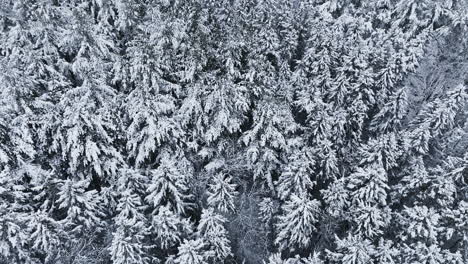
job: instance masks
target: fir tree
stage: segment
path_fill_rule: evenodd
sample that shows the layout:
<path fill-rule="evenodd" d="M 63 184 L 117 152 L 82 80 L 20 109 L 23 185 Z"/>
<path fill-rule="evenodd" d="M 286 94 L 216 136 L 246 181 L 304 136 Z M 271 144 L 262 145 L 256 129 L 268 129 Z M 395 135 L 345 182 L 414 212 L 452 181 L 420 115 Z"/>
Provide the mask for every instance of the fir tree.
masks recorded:
<path fill-rule="evenodd" d="M 282 249 L 290 248 L 292 251 L 295 247 L 300 248 L 306 248 L 311 245 L 311 240 L 316 230 L 315 224 L 319 221 L 320 206 L 320 202 L 316 200 L 311 200 L 307 195 L 303 194 L 302 196 L 292 195 L 288 201 L 282 206 L 282 215 L 279 217 L 277 226 L 278 234 L 275 241 L 280 247 Z"/>
<path fill-rule="evenodd" d="M 151 224 L 151 234 L 155 235 L 151 238 L 157 243 L 158 247 L 165 249 L 171 248 L 178 245 L 183 239 L 192 233 L 192 225 L 189 220 L 181 217 L 173 212 L 166 206 L 159 208 L 157 215 L 153 216 Z"/>
<path fill-rule="evenodd" d="M 235 208 L 234 199 L 237 194 L 236 190 L 236 186 L 232 182 L 232 178 L 228 176 L 226 177 L 222 174 L 218 174 L 212 178 L 213 182 L 209 185 L 207 201 L 209 205 L 214 207 L 218 209 L 219 211 L 224 212 L 234 211 Z"/>
<path fill-rule="evenodd" d="M 198 240 L 184 240 L 184 242 L 179 246 L 178 250 L 179 252 L 175 261 L 176 264 L 180 264 L 184 263 L 191 264 L 206 264 L 205 258 L 202 254 L 201 249 L 202 249 L 204 245 L 202 241 Z"/>
<path fill-rule="evenodd" d="M 215 213 L 213 209 L 204 209 L 202 213 L 200 221 L 197 228 L 197 236 L 202 239 L 203 243 L 208 246 L 206 253 L 208 259 L 213 259 L 214 262 L 217 262 L 225 260 L 228 257 L 232 255 L 231 250 L 229 243 L 228 235 L 227 231 L 223 225 L 227 221 L 224 217 Z"/>
<path fill-rule="evenodd" d="M 146 248 L 144 244 L 144 237 L 146 234 L 146 219 L 143 213 L 144 207 L 142 206 L 142 202 L 139 196 L 132 192 L 132 189 L 128 189 L 122 192 L 117 207 L 118 214 L 115 218 L 116 231 L 113 234 L 112 242 L 109 249 L 112 261 L 116 263 L 129 264 L 139 264 L 150 263 L 146 252 Z"/>
<path fill-rule="evenodd" d="M 350 235 L 343 239 L 336 238 L 336 250 L 333 252 L 328 252 L 328 257 L 332 263 L 338 263 L 355 264 L 368 263 L 372 261 L 372 257 L 376 254 L 375 248 L 369 240 L 360 238 L 359 236 L 354 236 Z"/>
<path fill-rule="evenodd" d="M 189 168 L 184 168 L 185 163 L 176 160 L 167 153 L 161 157 L 160 163 L 161 163 L 157 169 L 149 171 L 151 177 L 151 181 L 147 188 L 148 195 L 146 196 L 145 200 L 153 206 L 156 210 L 162 206 L 166 205 L 175 212 L 180 213 L 184 213 L 186 209 L 190 206 L 190 197 L 188 186 L 189 175 L 185 174 L 189 172 Z"/>

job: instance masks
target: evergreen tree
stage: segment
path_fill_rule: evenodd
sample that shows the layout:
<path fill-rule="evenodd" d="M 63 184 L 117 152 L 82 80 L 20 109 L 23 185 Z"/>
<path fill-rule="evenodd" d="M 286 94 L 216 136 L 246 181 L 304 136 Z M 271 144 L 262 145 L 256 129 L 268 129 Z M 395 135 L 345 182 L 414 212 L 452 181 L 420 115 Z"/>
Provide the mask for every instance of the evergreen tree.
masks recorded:
<path fill-rule="evenodd" d="M 278 234 L 275 241 L 280 247 L 282 249 L 288 248 L 292 250 L 297 247 L 304 249 L 310 246 L 314 233 L 316 230 L 315 224 L 319 221 L 320 207 L 320 202 L 316 200 L 312 200 L 306 195 L 298 196 L 294 194 L 290 198 L 282 207 L 282 215 L 279 217 L 277 226 Z"/>
<path fill-rule="evenodd" d="M 234 211 L 235 208 L 234 199 L 237 194 L 236 190 L 236 186 L 232 182 L 232 178 L 228 176 L 226 177 L 222 174 L 218 174 L 212 178 L 213 182 L 209 185 L 207 203 L 208 201 L 208 205 L 212 206 L 218 209 L 219 211 L 224 212 Z"/>
<path fill-rule="evenodd" d="M 44 212 L 39 211 L 32 215 L 27 223 L 26 229 L 29 235 L 27 242 L 32 254 L 38 254 L 40 261 L 46 262 L 53 261 L 54 257 L 53 253 L 58 251 L 61 247 L 61 243 L 60 238 L 64 235 L 61 231 L 61 227 L 59 223 L 53 219 Z"/>
<path fill-rule="evenodd" d="M 142 185 L 138 180 L 140 180 L 139 175 L 128 169 L 119 181 L 118 188 L 120 192 L 120 197 L 118 201 L 116 211 L 118 213 L 115 218 L 115 229 L 110 247 L 109 249 L 112 261 L 116 263 L 129 264 L 150 263 L 150 257 L 147 256 L 147 247 L 144 239 L 147 234 L 147 220 L 144 214 L 144 206 L 140 197 L 137 192 Z"/>
<path fill-rule="evenodd" d="M 176 264 L 180 264 L 184 263 L 191 264 L 206 264 L 205 258 L 202 254 L 201 249 L 202 249 L 204 245 L 202 241 L 198 240 L 184 240 L 184 242 L 179 246 L 178 250 L 179 252 L 175 261 Z"/>
<path fill-rule="evenodd" d="M 169 153 L 165 153 L 161 158 L 159 167 L 157 169 L 149 171 L 151 179 L 151 181 L 147 188 L 148 195 L 146 196 L 145 200 L 149 203 L 157 210 L 162 206 L 166 205 L 175 212 L 180 213 L 184 213 L 186 209 L 190 206 L 190 196 L 188 187 L 189 171 L 190 168 L 184 167 L 188 164 L 182 160 L 178 161 L 174 158 L 169 156 Z"/>
<path fill-rule="evenodd" d="M 343 239 L 336 238 L 337 243 L 335 252 L 328 252 L 329 258 L 332 263 L 338 263 L 355 264 L 368 263 L 372 261 L 372 257 L 376 254 L 376 249 L 369 240 L 360 238 L 361 237 L 355 236 L 350 235 Z"/>
<path fill-rule="evenodd" d="M 215 213 L 213 209 L 204 209 L 202 213 L 200 221 L 197 228 L 197 233 L 198 238 L 201 238 L 203 242 L 208 248 L 205 253 L 208 259 L 212 259 L 214 263 L 218 262 L 223 261 L 228 257 L 232 255 L 231 248 L 229 244 L 228 235 L 227 231 L 223 225 L 227 221 L 224 217 Z"/>
<path fill-rule="evenodd" d="M 85 233 L 91 230 L 99 229 L 102 213 L 100 208 L 99 199 L 96 191 L 85 191 L 89 183 L 86 181 L 80 181 L 74 182 L 70 180 L 67 180 L 59 185 L 58 199 L 56 200 L 59 210 L 64 210 L 66 217 L 61 221 L 65 229 L 72 233 L 77 233 L 78 236 L 82 236 Z"/>
<path fill-rule="evenodd" d="M 165 249 L 171 248 L 178 245 L 183 239 L 192 233 L 192 225 L 189 220 L 181 217 L 170 210 L 167 206 L 159 207 L 158 214 L 153 216 L 151 224 L 151 234 L 153 234 L 152 240 L 155 241 L 160 248 Z"/>
<path fill-rule="evenodd" d="M 291 156 L 287 166 L 281 175 L 277 184 L 278 186 L 278 194 L 281 199 L 285 200 L 292 194 L 301 195 L 310 193 L 315 184 L 315 181 L 311 179 L 314 172 L 313 170 L 314 166 L 314 160 L 310 157 L 312 153 L 306 152 L 300 152 L 300 154 L 294 154 Z"/>

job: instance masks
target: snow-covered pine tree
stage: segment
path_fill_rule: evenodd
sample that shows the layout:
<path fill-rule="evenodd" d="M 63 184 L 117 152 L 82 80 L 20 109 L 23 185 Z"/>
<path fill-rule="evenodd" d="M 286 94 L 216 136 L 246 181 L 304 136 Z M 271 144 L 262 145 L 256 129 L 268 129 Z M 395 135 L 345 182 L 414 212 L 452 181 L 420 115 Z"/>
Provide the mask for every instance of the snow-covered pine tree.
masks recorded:
<path fill-rule="evenodd" d="M 128 125 L 126 132 L 128 156 L 136 167 L 146 168 L 155 162 L 155 158 L 167 144 L 172 145 L 176 144 L 183 134 L 180 123 L 174 119 L 180 93 L 180 86 L 170 79 L 172 63 L 170 59 L 171 54 L 178 51 L 177 46 L 171 42 L 176 42 L 178 35 L 182 33 L 176 24 L 171 25 L 172 21 L 164 16 L 159 9 L 159 4 L 149 5 L 142 22 L 136 29 L 133 37 L 128 44 L 126 58 L 129 66 L 121 69 L 121 81 L 129 93 L 125 98 L 125 112 L 127 117 Z"/>
<path fill-rule="evenodd" d="M 31 162 L 35 155 L 32 139 L 30 138 L 29 129 L 23 130 L 25 127 L 17 123 L 23 118 L 19 117 L 14 119 L 12 123 L 2 122 L 7 119 L 2 118 L 0 122 L 0 186 L 0 207 L 2 217 L 0 217 L 0 260 L 7 260 L 13 263 L 19 263 L 33 261 L 33 250 L 31 250 L 27 241 L 29 236 L 29 232 L 26 228 L 30 220 L 30 216 L 34 211 L 34 203 L 32 203 L 33 194 L 30 189 L 33 185 L 29 179 L 32 177 L 38 177 L 45 172 Z M 0 112 L 5 113 L 4 109 L 0 107 Z"/>
<path fill-rule="evenodd" d="M 384 103 L 384 104 L 377 114 L 374 116 L 371 124 L 372 128 L 380 133 L 390 132 L 401 129 L 402 125 L 408 110 L 408 101 L 406 92 L 406 88 L 402 88 L 393 94 L 389 96 L 388 101 Z"/>
<path fill-rule="evenodd" d="M 460 113 L 458 109 L 464 108 L 466 97 L 466 90 L 461 84 L 455 89 L 447 92 L 447 96 L 443 99 L 439 98 L 434 99 L 423 106 L 412 122 L 407 134 L 410 142 L 410 149 L 412 153 L 408 167 L 400 173 L 400 183 L 396 185 L 392 196 L 395 204 L 404 208 L 397 213 L 398 219 L 397 226 L 402 238 L 397 245 L 400 249 L 403 261 L 418 261 L 424 263 L 445 259 L 455 262 L 462 262 L 463 251 L 461 243 L 456 242 L 458 235 L 453 235 L 451 226 L 453 222 L 450 215 L 456 214 L 456 207 L 463 205 L 462 200 L 467 198 L 458 199 L 457 188 L 457 180 L 451 172 L 453 166 L 449 162 L 445 164 L 438 159 L 443 158 L 454 159 L 449 156 L 450 151 L 446 146 L 446 134 L 450 132 Z M 447 245 L 454 247 L 450 252 L 446 250 Z"/>
<path fill-rule="evenodd" d="M 91 18 L 91 13 L 100 9 L 96 4 L 78 3 L 64 7 L 63 19 L 69 21 L 62 24 L 63 29 L 56 31 L 61 33 L 52 47 L 59 49 L 56 65 L 63 79 L 60 86 L 50 88 L 43 96 L 42 101 L 46 101 L 46 107 L 47 114 L 37 122 L 40 136 L 40 149 L 43 156 L 53 156 L 47 165 L 51 167 L 70 178 L 92 180 L 95 189 L 99 189 L 102 184 L 110 181 L 110 177 L 115 176 L 118 167 L 122 162 L 122 158 L 113 139 L 120 129 L 113 113 L 116 91 L 109 84 L 107 74 L 111 66 L 111 59 L 115 53 L 114 44 L 110 37 L 95 20 Z"/>
<path fill-rule="evenodd" d="M 309 194 L 316 183 L 316 179 L 313 179 L 315 162 L 312 157 L 312 152 L 305 150 L 297 153 L 293 153 L 288 159 L 288 162 L 286 167 L 282 172 L 277 183 L 276 182 L 279 199 L 286 200 L 293 194 L 296 195 Z"/>
<path fill-rule="evenodd" d="M 156 213 L 161 206 L 166 206 L 175 213 L 182 214 L 191 207 L 191 197 L 188 186 L 191 168 L 189 162 L 182 157 L 170 156 L 175 154 L 174 153 L 163 152 L 160 158 L 159 165 L 156 169 L 148 170 L 151 180 L 147 188 L 147 195 L 145 199 L 154 209 Z"/>
<path fill-rule="evenodd" d="M 385 227 L 391 222 L 391 216 L 387 201 L 388 197 L 388 179 L 385 170 L 377 166 L 364 169 L 359 169 L 348 178 L 347 189 L 351 192 L 350 196 L 351 202 L 350 208 L 348 209 L 351 214 L 351 221 L 354 222 L 356 234 L 365 238 L 372 238 L 376 235 L 383 234 Z"/>
<path fill-rule="evenodd" d="M 150 263 L 151 258 L 148 254 L 148 246 L 146 242 L 146 237 L 148 234 L 148 221 L 145 215 L 145 210 L 147 207 L 143 202 L 142 198 L 145 194 L 145 184 L 149 181 L 136 170 L 128 168 L 122 168 L 120 172 L 115 191 L 110 193 L 111 199 L 116 198 L 117 200 L 115 209 L 110 208 L 109 212 L 115 212 L 117 213 L 114 219 L 114 230 L 111 247 L 109 248 L 111 255 L 113 261 L 124 263 Z M 109 202 L 107 206 L 113 206 Z"/>
<path fill-rule="evenodd" d="M 32 6 L 26 1 L 5 1 L 0 4 L 1 27 L 0 32 L 0 67 L 3 69 L 0 74 L 0 180 L 2 187 L 0 193 L 1 220 L 0 251 L 0 261 L 15 263 L 32 263 L 36 261 L 43 261 L 48 255 L 44 248 L 53 249 L 56 233 L 49 233 L 51 245 L 41 246 L 34 224 L 37 205 L 33 199 L 33 194 L 31 190 L 35 178 L 39 178 L 47 173 L 38 165 L 37 159 L 42 158 L 36 147 L 35 134 L 35 121 L 41 113 L 40 97 L 46 89 L 46 85 L 57 86 L 63 80 L 53 65 L 57 63 L 56 57 L 57 52 L 53 45 L 53 36 L 57 35 L 58 28 L 50 23 L 53 19 L 44 16 L 45 13 L 60 16 L 57 12 L 56 8 L 48 3 L 42 3 Z M 45 227 L 42 245 L 47 244 L 47 231 Z"/>
<path fill-rule="evenodd" d="M 308 194 L 302 193 L 304 194 L 292 194 L 282 207 L 282 212 L 278 219 L 278 222 L 276 227 L 278 233 L 275 242 L 282 249 L 287 249 L 291 251 L 295 249 L 306 249 L 310 246 L 316 230 L 316 225 L 320 219 L 320 202 L 315 199 L 311 199 Z"/>
<path fill-rule="evenodd" d="M 58 184 L 59 186 L 58 197 L 56 201 L 58 211 L 63 211 L 64 218 L 60 220 L 61 223 L 65 230 L 71 235 L 79 237 L 83 236 L 91 231 L 98 231 L 101 224 L 102 215 L 100 201 L 95 190 L 89 191 L 85 191 L 89 184 L 89 181 L 85 180 L 80 181 L 66 180 Z"/>
<path fill-rule="evenodd" d="M 204 245 L 202 241 L 200 240 L 184 240 L 182 244 L 179 246 L 178 251 L 177 258 L 175 259 L 175 263 L 178 264 L 206 264 L 209 262 L 206 262 L 202 249 Z"/>
<path fill-rule="evenodd" d="M 216 214 L 212 208 L 203 209 L 200 221 L 198 225 L 196 234 L 198 238 L 200 238 L 208 249 L 203 253 L 206 255 L 206 259 L 211 261 L 213 263 L 217 263 L 222 262 L 228 257 L 232 255 L 231 248 L 228 237 L 228 233 L 224 226 L 226 219 L 222 215 Z"/>
<path fill-rule="evenodd" d="M 254 178 L 263 181 L 267 187 L 274 191 L 274 175 L 278 173 L 279 165 L 282 164 L 282 152 L 288 153 L 288 147 L 287 138 L 292 132 L 296 130 L 297 125 L 294 123 L 289 106 L 283 103 L 276 104 L 263 102 L 258 105 L 258 109 L 254 111 L 254 126 L 242 136 L 242 140 L 247 147 L 246 159 L 252 166 Z"/>
<path fill-rule="evenodd" d="M 372 262 L 373 256 L 377 253 L 375 248 L 370 240 L 364 239 L 358 236 L 354 236 L 350 234 L 346 237 L 342 239 L 336 238 L 336 248 L 335 252 L 328 251 L 328 258 L 332 263 L 353 264 L 362 264 Z"/>
<path fill-rule="evenodd" d="M 28 219 L 26 229 L 29 235 L 27 239 L 28 247 L 36 257 L 35 257 L 39 262 L 43 262 L 54 261 L 56 257 L 57 252 L 62 248 L 61 242 L 61 238 L 65 236 L 59 223 L 48 215 L 45 211 L 38 211 L 31 215 Z"/>
<path fill-rule="evenodd" d="M 157 214 L 153 215 L 150 229 L 152 236 L 150 240 L 155 242 L 158 247 L 164 250 L 166 249 L 170 249 L 178 245 L 183 239 L 188 237 L 193 231 L 192 223 L 186 218 L 184 218 L 178 214 L 174 213 L 170 207 L 166 206 L 162 206 L 157 210 Z"/>
<path fill-rule="evenodd" d="M 147 224 L 146 219 L 143 213 L 144 207 L 142 204 L 141 198 L 129 188 L 125 190 L 120 194 L 120 198 L 118 202 L 117 209 L 118 214 L 115 218 L 115 223 L 116 229 L 113 234 L 112 242 L 109 248 L 111 259 L 113 263 L 126 264 L 142 264 L 151 263 L 150 259 L 147 255 L 147 248 L 144 243 L 145 235 L 147 235 L 146 226 Z"/>
<path fill-rule="evenodd" d="M 6 262 L 7 260 L 15 264 L 30 262 L 31 252 L 27 242 L 30 233 L 25 229 L 28 222 L 28 214 L 29 212 L 25 198 L 30 198 L 22 194 L 20 186 L 11 181 L 7 181 L 7 179 L 11 179 L 11 175 L 8 174 L 8 171 L 2 170 L 0 173 L 0 180 L 2 187 L 0 187 L 0 212 L 2 216 L 0 219 L 0 261 Z"/>
<path fill-rule="evenodd" d="M 221 212 L 228 213 L 226 212 L 234 211 L 235 207 L 235 198 L 238 193 L 237 193 L 236 189 L 236 185 L 232 183 L 232 177 L 228 176 L 224 176 L 221 172 L 212 178 L 212 182 L 213 183 L 209 184 L 207 193 L 208 195 L 207 201 L 208 205 L 212 206 Z"/>

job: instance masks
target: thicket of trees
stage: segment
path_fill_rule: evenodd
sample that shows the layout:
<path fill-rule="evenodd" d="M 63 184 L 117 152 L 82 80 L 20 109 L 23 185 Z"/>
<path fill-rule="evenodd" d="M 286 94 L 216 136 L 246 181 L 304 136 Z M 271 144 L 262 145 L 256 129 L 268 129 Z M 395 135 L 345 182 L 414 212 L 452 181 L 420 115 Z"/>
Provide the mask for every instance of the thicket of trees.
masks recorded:
<path fill-rule="evenodd" d="M 36 264 L 40 263 L 191 264 L 226 263 L 309 264 L 468 263 L 468 97 L 468 3 L 464 0 L 109 0 L 0 0 L 0 263 Z"/>

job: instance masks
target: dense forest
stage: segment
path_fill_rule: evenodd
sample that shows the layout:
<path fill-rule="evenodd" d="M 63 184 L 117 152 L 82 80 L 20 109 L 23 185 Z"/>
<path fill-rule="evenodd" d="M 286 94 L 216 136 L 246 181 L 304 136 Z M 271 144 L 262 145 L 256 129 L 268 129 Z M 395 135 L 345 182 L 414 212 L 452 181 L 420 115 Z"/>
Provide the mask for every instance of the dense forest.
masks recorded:
<path fill-rule="evenodd" d="M 468 0 L 0 0 L 0 264 L 404 264 L 468 264 Z"/>

